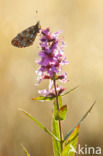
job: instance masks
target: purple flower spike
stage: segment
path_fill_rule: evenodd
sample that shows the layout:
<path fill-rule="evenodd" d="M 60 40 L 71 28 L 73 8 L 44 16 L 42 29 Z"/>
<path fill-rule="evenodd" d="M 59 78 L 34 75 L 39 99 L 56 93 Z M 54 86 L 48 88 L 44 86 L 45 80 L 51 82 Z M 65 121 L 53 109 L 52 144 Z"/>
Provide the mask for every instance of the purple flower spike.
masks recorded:
<path fill-rule="evenodd" d="M 40 66 L 40 67 L 37 72 L 39 77 L 38 80 L 40 81 L 44 79 L 53 79 L 54 75 L 59 75 L 58 78 L 59 79 L 63 81 L 64 82 L 66 81 L 66 77 L 67 77 L 65 73 L 64 75 L 62 74 L 61 76 L 62 68 L 63 65 L 68 63 L 68 61 L 67 61 L 65 56 L 64 55 L 64 48 L 65 44 L 61 38 L 59 38 L 59 36 L 61 33 L 61 31 L 53 33 L 51 33 L 49 28 L 45 29 L 42 29 L 41 32 L 40 44 L 41 50 L 39 53 L 40 59 L 38 62 L 38 63 Z"/>

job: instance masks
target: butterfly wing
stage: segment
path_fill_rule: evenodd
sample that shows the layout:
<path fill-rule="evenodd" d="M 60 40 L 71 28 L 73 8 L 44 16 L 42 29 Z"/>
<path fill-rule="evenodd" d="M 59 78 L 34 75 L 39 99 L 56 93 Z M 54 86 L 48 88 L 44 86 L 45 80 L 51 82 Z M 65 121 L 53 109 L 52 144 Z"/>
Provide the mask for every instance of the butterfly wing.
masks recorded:
<path fill-rule="evenodd" d="M 38 21 L 37 24 L 26 29 L 17 35 L 11 42 L 12 45 L 19 48 L 27 47 L 32 45 L 36 37 L 40 30 L 40 25 Z"/>

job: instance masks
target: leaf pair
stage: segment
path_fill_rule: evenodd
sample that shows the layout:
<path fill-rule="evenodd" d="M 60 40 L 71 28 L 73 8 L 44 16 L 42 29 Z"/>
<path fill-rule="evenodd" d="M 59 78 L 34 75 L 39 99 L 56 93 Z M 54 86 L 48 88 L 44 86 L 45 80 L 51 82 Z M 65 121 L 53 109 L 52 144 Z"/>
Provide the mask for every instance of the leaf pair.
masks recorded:
<path fill-rule="evenodd" d="M 57 120 L 64 120 L 67 110 L 67 106 L 66 105 L 62 106 L 62 99 L 60 95 L 58 98 L 59 105 L 59 109 L 60 108 L 58 112 L 57 109 L 56 101 L 54 101 L 54 108 L 53 115 L 53 119 L 52 128 L 53 126 L 52 132 L 50 131 L 43 125 L 38 121 L 30 114 L 22 109 L 18 109 L 26 115 L 31 119 L 41 128 L 48 134 L 53 137 L 53 142 L 54 152 L 55 156 L 68 156 L 69 153 L 69 156 L 74 156 L 74 155 L 76 151 L 77 144 L 79 131 L 80 125 L 82 122 L 87 116 L 91 110 L 95 103 L 95 101 L 93 104 L 89 109 L 77 123 L 64 137 L 63 143 L 63 147 L 64 147 L 62 152 L 61 154 L 60 139 L 59 125 Z M 23 148 L 25 152 L 28 155 L 26 156 L 30 156 L 30 155 L 25 148 Z"/>
<path fill-rule="evenodd" d="M 87 112 L 83 115 L 83 116 L 74 126 L 64 137 L 63 144 L 63 150 L 61 154 L 60 143 L 60 142 L 58 143 L 56 139 L 55 141 L 53 137 L 54 152 L 55 156 L 74 156 L 76 152 L 77 145 L 79 132 L 80 126 L 80 125 L 82 122 L 87 116 L 93 107 L 95 103 L 95 100 L 94 102 Z M 53 118 L 53 134 L 54 132 L 56 137 L 57 135 L 59 138 L 59 127 L 58 123 L 56 119 L 57 116 L 55 116 L 56 115 L 60 113 L 62 114 L 60 110 L 58 112 L 55 105 L 55 103 L 54 103 L 54 117 L 56 118 Z M 59 115 L 59 120 L 60 118 L 60 117 Z"/>
<path fill-rule="evenodd" d="M 35 97 L 31 99 L 33 100 L 44 101 L 51 101 L 55 99 L 55 96 L 50 97 L 40 96 L 39 97 Z M 60 96 L 62 96 L 66 95 L 78 88 L 78 86 L 75 87 L 71 89 L 65 93 Z"/>
<path fill-rule="evenodd" d="M 74 156 L 77 151 L 76 152 L 77 147 L 78 137 L 79 133 L 80 125 L 82 122 L 87 116 L 89 114 L 95 103 L 95 100 L 94 102 L 90 108 L 89 109 L 77 123 L 78 124 L 74 124 L 76 125 L 65 135 L 64 140 L 64 149 L 61 156 Z"/>

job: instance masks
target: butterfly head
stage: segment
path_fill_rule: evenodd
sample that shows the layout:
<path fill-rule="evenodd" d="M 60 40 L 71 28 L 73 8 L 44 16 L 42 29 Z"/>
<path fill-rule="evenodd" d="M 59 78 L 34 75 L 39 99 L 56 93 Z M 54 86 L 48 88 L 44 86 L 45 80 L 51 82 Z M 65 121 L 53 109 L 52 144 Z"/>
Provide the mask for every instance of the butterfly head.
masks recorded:
<path fill-rule="evenodd" d="M 35 26 L 36 30 L 37 28 L 38 34 L 41 28 L 40 21 L 38 21 Z"/>

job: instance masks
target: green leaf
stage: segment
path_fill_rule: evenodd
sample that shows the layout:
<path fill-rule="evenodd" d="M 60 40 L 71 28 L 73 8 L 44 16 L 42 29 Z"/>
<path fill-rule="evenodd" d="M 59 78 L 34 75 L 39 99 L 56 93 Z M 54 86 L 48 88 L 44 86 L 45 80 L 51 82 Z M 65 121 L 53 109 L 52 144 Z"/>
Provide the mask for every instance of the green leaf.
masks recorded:
<path fill-rule="evenodd" d="M 57 115 L 57 111 L 56 98 L 54 101 L 54 105 L 53 116 L 53 120 L 52 118 L 53 122 L 52 125 L 53 133 L 56 137 L 60 139 L 59 125 L 58 121 L 56 120 L 55 119 L 56 113 Z M 56 156 L 60 156 L 61 149 L 60 145 L 60 141 L 59 143 L 56 139 L 53 138 L 53 145 L 54 155 Z M 62 101 L 61 96 L 58 96 L 58 101 L 60 108 L 62 105 Z"/>
<path fill-rule="evenodd" d="M 66 95 L 78 88 L 80 86 L 77 86 L 71 89 L 67 92 L 61 95 L 62 96 Z"/>
<path fill-rule="evenodd" d="M 32 116 L 32 115 L 20 108 L 19 109 L 19 110 L 29 117 L 31 119 L 41 128 L 47 133 L 59 142 L 60 140 L 51 132 L 44 126 Z"/>
<path fill-rule="evenodd" d="M 41 100 L 50 101 L 54 99 L 56 97 L 47 97 L 42 96 L 38 97 L 32 98 L 32 100 Z"/>
<path fill-rule="evenodd" d="M 67 105 L 65 105 L 61 107 L 57 112 L 55 119 L 58 120 L 64 120 L 66 116 L 67 110 Z"/>
<path fill-rule="evenodd" d="M 74 130 L 70 136 L 69 137 L 66 143 L 65 143 L 63 151 L 61 156 L 74 156 L 76 151 L 78 139 L 79 129 L 80 129 L 80 125 L 78 125 Z"/>
<path fill-rule="evenodd" d="M 21 146 L 23 150 L 26 154 L 28 156 L 30 156 L 29 152 L 27 150 L 22 143 Z"/>
<path fill-rule="evenodd" d="M 76 125 L 68 132 L 64 138 L 64 141 L 69 138 L 69 137 L 77 126 L 82 123 L 83 120 L 85 119 L 92 109 L 95 103 L 95 100 L 94 102 L 87 112 L 86 112 L 80 120 L 81 121 L 78 121 Z"/>

